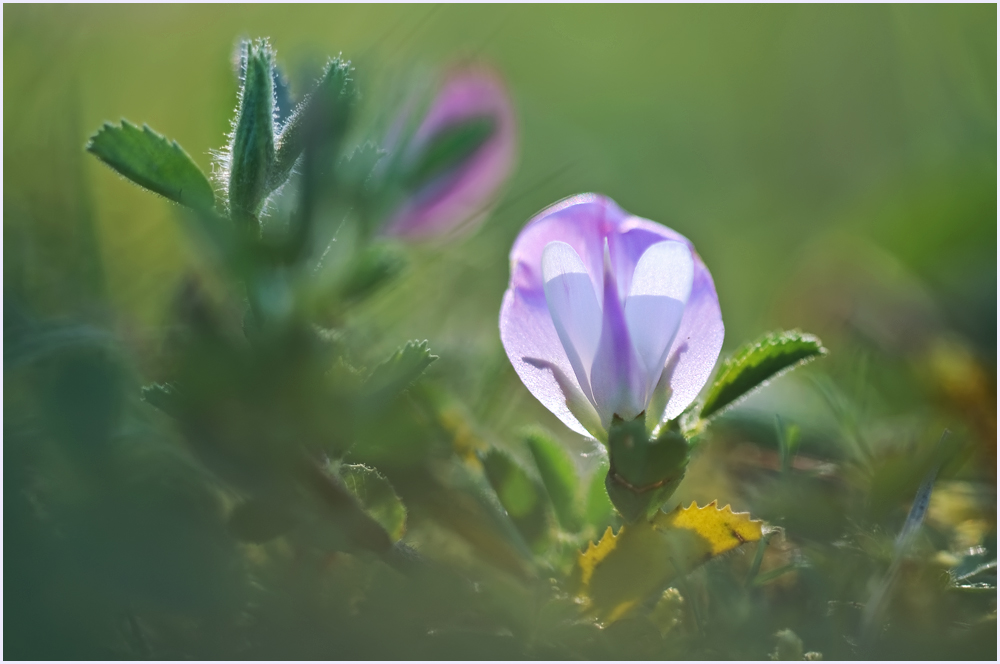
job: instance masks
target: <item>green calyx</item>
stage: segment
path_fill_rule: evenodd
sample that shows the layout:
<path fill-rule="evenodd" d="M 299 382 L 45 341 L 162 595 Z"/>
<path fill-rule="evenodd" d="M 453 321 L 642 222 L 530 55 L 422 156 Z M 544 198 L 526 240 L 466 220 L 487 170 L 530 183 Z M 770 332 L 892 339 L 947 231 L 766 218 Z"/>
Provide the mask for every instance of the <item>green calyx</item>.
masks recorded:
<path fill-rule="evenodd" d="M 608 444 L 610 467 L 605 482 L 609 497 L 626 522 L 633 522 L 644 516 L 648 517 L 656 512 L 673 493 L 682 479 L 689 459 L 689 445 L 676 427 L 666 426 L 655 439 L 651 440 L 647 431 L 644 414 L 633 420 L 625 421 L 615 416 L 609 429 Z"/>

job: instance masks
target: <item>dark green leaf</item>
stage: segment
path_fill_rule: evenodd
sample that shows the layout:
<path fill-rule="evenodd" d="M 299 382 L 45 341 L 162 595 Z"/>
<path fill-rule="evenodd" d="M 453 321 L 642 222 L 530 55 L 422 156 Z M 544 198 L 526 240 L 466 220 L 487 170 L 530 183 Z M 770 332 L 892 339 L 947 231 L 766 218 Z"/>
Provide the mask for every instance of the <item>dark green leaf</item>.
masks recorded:
<path fill-rule="evenodd" d="M 471 119 L 462 123 L 446 127 L 430 138 L 407 176 L 407 183 L 411 189 L 419 189 L 438 177 L 458 168 L 476 153 L 479 148 L 489 140 L 495 130 L 495 121 L 489 117 L 481 117 Z"/>
<path fill-rule="evenodd" d="M 243 74 L 239 96 L 238 110 L 229 148 L 229 176 L 228 191 L 231 214 L 235 220 L 245 220 L 255 218 L 264 200 L 269 192 L 268 179 L 275 162 L 274 131 L 274 99 L 273 52 L 265 39 L 252 42 L 248 41 L 243 43 L 241 70 Z"/>
<path fill-rule="evenodd" d="M 582 525 L 577 506 L 578 478 L 572 460 L 560 444 L 539 431 L 526 435 L 526 442 L 532 454 L 547 493 L 551 501 L 560 524 L 565 529 L 572 532 L 578 531 Z"/>
<path fill-rule="evenodd" d="M 823 355 L 827 352 L 817 337 L 797 331 L 789 331 L 780 333 L 771 333 L 737 350 L 723 365 L 703 404 L 700 415 L 704 419 L 717 415 L 772 379 L 794 367 Z"/>
<path fill-rule="evenodd" d="M 339 473 L 346 487 L 358 500 L 366 512 L 385 529 L 393 541 L 398 541 L 405 533 L 407 510 L 388 480 L 374 469 L 360 464 L 345 464 L 340 466 Z"/>
<path fill-rule="evenodd" d="M 178 144 L 156 133 L 145 125 L 141 129 L 123 119 L 120 125 L 106 123 L 90 140 L 86 149 L 119 173 L 139 185 L 178 203 L 195 209 L 208 210 L 214 206 L 214 192 L 208 179 L 191 158 Z"/>

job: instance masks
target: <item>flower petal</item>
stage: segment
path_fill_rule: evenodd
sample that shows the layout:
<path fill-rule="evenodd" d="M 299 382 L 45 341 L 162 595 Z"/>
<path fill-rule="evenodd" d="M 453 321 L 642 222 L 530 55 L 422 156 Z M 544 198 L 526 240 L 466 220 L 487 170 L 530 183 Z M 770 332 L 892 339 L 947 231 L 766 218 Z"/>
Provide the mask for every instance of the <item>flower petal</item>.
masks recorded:
<path fill-rule="evenodd" d="M 646 380 L 643 365 L 631 341 L 623 307 L 618 296 L 618 287 L 611 264 L 610 253 L 605 249 L 604 296 L 601 337 L 591 373 L 591 385 L 597 410 L 606 429 L 609 425 L 614 414 L 627 420 L 635 418 L 646 408 Z"/>
<path fill-rule="evenodd" d="M 541 263 L 545 298 L 554 325 L 584 394 L 592 400 L 589 371 L 595 357 L 600 339 L 602 322 L 601 308 L 585 265 L 580 257 L 570 245 L 564 242 L 556 241 L 548 244 L 543 251 Z"/>
<path fill-rule="evenodd" d="M 560 373 L 564 383 L 572 384 L 575 379 L 575 374 L 556 331 L 540 288 L 538 292 L 520 288 L 510 288 L 505 294 L 501 308 L 499 324 L 502 344 L 516 372 L 531 394 L 573 431 L 588 437 L 593 436 L 568 407 L 565 385 L 560 385 L 556 372 Z M 581 387 L 577 384 L 576 388 L 582 396 Z"/>
<path fill-rule="evenodd" d="M 691 292 L 676 336 L 668 354 L 667 367 L 672 367 L 669 383 L 671 394 L 663 416 L 664 421 L 676 418 L 697 398 L 713 371 L 722 347 L 725 332 L 718 299 L 711 275 L 698 256 L 694 253 L 695 263 L 694 278 Z"/>
<path fill-rule="evenodd" d="M 664 368 L 668 352 L 679 327 L 692 286 L 694 265 L 690 250 L 685 243 L 667 240 L 650 246 L 642 255 L 632 276 L 629 294 L 625 302 L 625 315 L 631 339 L 645 369 L 647 395 L 657 383 Z"/>

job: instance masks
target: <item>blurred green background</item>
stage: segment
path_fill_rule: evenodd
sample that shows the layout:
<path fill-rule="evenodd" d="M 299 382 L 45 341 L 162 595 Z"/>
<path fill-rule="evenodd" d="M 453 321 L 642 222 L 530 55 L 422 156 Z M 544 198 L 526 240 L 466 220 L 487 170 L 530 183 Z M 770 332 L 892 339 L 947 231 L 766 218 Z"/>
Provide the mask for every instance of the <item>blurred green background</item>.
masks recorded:
<path fill-rule="evenodd" d="M 764 462 L 742 440 L 774 446 L 773 413 L 777 411 L 804 425 L 804 447 L 820 458 L 842 456 L 829 433 L 849 419 L 877 440 L 933 442 L 945 425 L 973 444 L 978 471 L 961 471 L 991 498 L 995 557 L 996 369 L 996 6 L 347 6 L 21 6 L 4 7 L 4 276 L 17 278 L 38 314 L 67 317 L 77 312 L 90 282 L 105 281 L 116 329 L 147 378 L 156 378 L 157 352 L 167 332 L 167 309 L 184 274 L 205 269 L 198 248 L 182 231 L 171 204 L 139 190 L 82 152 L 86 137 L 108 119 L 144 123 L 180 143 L 206 172 L 225 139 L 237 92 L 232 56 L 237 38 L 269 36 L 299 92 L 322 58 L 340 52 L 358 63 L 363 90 L 376 91 L 386 80 L 471 57 L 490 61 L 507 79 L 519 115 L 520 163 L 492 217 L 473 235 L 451 245 L 417 247 L 406 276 L 358 315 L 376 349 L 423 337 L 442 358 L 430 371 L 475 404 L 498 437 L 530 422 L 542 422 L 578 450 L 590 449 L 530 397 L 509 367 L 499 342 L 496 317 L 508 277 L 507 253 L 520 228 L 536 211 L 565 196 L 585 191 L 605 192 L 627 210 L 670 226 L 692 239 L 715 278 L 727 331 L 724 353 L 771 328 L 799 327 L 820 335 L 832 352 L 826 371 L 852 399 L 851 409 L 837 410 L 838 393 L 811 368 L 754 396 L 737 412 L 735 434 L 708 449 L 677 494 L 680 499 L 739 499 L 769 518 L 783 510 L 732 479 L 751 477 Z M 887 492 L 894 527 L 900 524 L 920 474 L 905 474 Z"/>
<path fill-rule="evenodd" d="M 405 310 L 410 335 L 498 345 L 494 321 L 507 277 L 506 254 L 518 230 L 533 213 L 561 197 L 583 191 L 606 192 L 627 210 L 668 225 L 691 237 L 714 274 L 727 324 L 728 348 L 770 325 L 808 323 L 776 310 L 776 304 L 815 252 L 834 237 L 856 239 L 919 280 L 949 319 L 989 352 L 995 336 L 996 92 L 995 6 L 751 7 L 479 7 L 410 5 L 305 7 L 10 7 L 5 9 L 4 152 L 6 201 L 31 214 L 67 176 L 65 163 L 103 121 L 124 117 L 150 126 L 176 140 L 207 170 L 211 151 L 223 145 L 237 89 L 230 64 L 237 37 L 269 35 L 288 69 L 337 51 L 361 61 L 363 80 L 413 63 L 444 64 L 464 54 L 487 58 L 507 77 L 518 107 L 522 133 L 520 167 L 499 210 L 480 234 L 466 244 L 448 247 L 438 267 L 450 277 L 432 280 L 425 317 Z M 178 272 L 195 259 L 171 218 L 171 206 L 127 185 L 93 159 L 84 162 L 83 181 L 91 189 L 100 245 L 115 303 L 142 325 L 156 324 Z M 865 247 L 857 246 L 858 272 L 871 268 Z"/>

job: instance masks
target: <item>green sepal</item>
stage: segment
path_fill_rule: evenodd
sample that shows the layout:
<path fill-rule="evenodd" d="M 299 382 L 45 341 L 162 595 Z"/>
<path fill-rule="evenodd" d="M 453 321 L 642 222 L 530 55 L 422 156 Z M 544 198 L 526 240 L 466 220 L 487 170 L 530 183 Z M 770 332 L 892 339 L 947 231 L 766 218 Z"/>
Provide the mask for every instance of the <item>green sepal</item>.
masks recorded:
<path fill-rule="evenodd" d="M 275 164 L 274 123 L 274 81 L 273 77 L 274 53 L 266 40 L 245 41 L 242 46 L 241 65 L 242 76 L 237 114 L 229 148 L 228 185 L 230 212 L 234 220 L 240 222 L 255 220 L 266 197 L 270 193 L 269 176 Z"/>
<path fill-rule="evenodd" d="M 610 426 L 608 444 L 610 466 L 605 482 L 609 497 L 626 522 L 633 522 L 644 516 L 648 517 L 654 514 L 673 493 L 683 478 L 689 457 L 689 447 L 687 441 L 675 427 L 665 427 L 656 440 L 649 440 L 643 416 L 627 422 L 616 417 Z"/>
<path fill-rule="evenodd" d="M 740 348 L 724 363 L 704 400 L 700 413 L 701 419 L 707 419 L 719 414 L 774 378 L 793 368 L 828 353 L 817 337 L 796 330 L 777 333 L 770 333 Z"/>
<path fill-rule="evenodd" d="M 211 210 L 215 204 L 214 191 L 208 179 L 191 158 L 175 141 L 170 141 L 145 125 L 141 129 L 123 119 L 118 126 L 108 122 L 89 139 L 86 149 L 117 172 L 137 184 L 172 201 L 197 210 Z"/>

